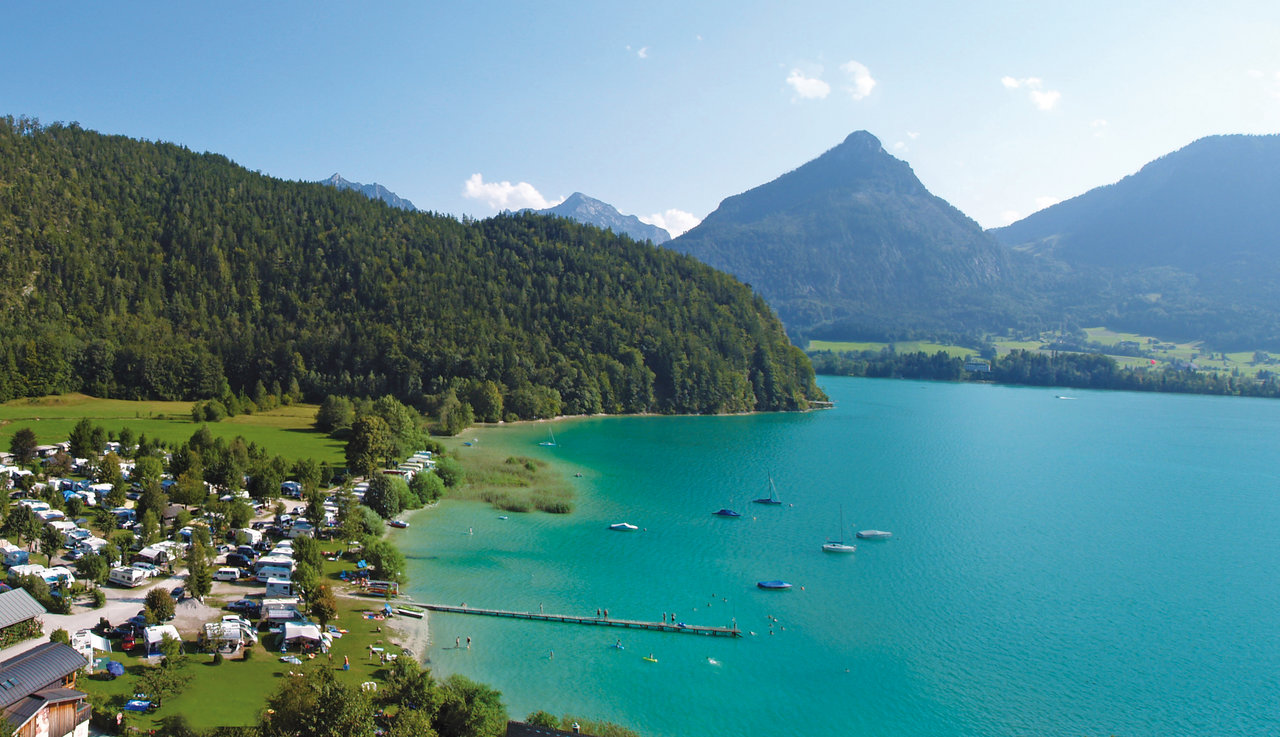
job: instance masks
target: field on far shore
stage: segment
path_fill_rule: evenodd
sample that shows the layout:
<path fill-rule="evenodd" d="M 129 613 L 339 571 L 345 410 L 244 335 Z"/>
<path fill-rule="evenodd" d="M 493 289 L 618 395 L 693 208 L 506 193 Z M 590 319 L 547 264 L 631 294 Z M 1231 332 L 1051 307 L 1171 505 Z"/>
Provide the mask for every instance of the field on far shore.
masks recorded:
<path fill-rule="evenodd" d="M 185 442 L 202 424 L 206 425 L 214 436 L 229 439 L 239 436 L 266 449 L 268 453 L 294 460 L 309 458 L 339 466 L 345 465 L 344 444 L 315 429 L 313 423 L 318 406 L 309 404 L 296 404 L 250 415 L 239 415 L 216 423 L 195 423 L 190 416 L 192 402 L 135 401 L 95 398 L 80 393 L 44 397 L 19 399 L 0 404 L 0 447 L 7 448 L 9 439 L 19 429 L 26 427 L 33 430 L 42 445 L 66 441 L 75 424 L 85 417 L 112 433 L 128 426 L 135 434 L 172 442 Z"/>
<path fill-rule="evenodd" d="M 1254 364 L 1254 351 L 1226 353 L 1205 351 L 1200 342 L 1176 343 L 1138 334 L 1117 332 L 1103 327 L 1084 328 L 1088 341 L 1111 348 L 1124 341 L 1130 341 L 1151 354 L 1148 358 L 1105 353 L 1123 367 L 1133 368 L 1149 366 L 1153 358 L 1158 364 L 1166 364 L 1176 361 L 1195 364 L 1201 371 L 1236 372 L 1244 376 L 1255 376 L 1260 369 L 1280 370 L 1280 364 Z M 942 350 L 951 356 L 965 357 L 976 355 L 977 351 L 967 347 L 924 341 L 879 342 L 869 341 L 830 341 L 812 340 L 805 350 L 844 352 L 878 351 L 892 345 L 898 354 L 923 351 L 931 355 Z M 1054 341 L 1056 334 L 1046 333 L 1036 340 L 992 339 L 999 355 L 1005 355 L 1014 350 L 1040 351 L 1042 346 Z"/>
<path fill-rule="evenodd" d="M 949 356 L 966 358 L 979 352 L 971 348 L 925 341 L 905 341 L 889 343 L 885 342 L 835 341 L 811 340 L 805 350 L 812 351 L 851 352 L 872 351 L 880 351 L 892 344 L 896 353 L 913 353 L 922 351 L 931 355 L 944 350 Z"/>

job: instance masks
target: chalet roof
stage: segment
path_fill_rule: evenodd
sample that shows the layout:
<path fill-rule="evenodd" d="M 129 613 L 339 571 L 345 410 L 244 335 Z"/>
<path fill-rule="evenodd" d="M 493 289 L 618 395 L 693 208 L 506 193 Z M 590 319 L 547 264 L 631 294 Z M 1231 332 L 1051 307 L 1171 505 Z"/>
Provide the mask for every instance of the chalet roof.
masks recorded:
<path fill-rule="evenodd" d="M 505 736 L 510 737 L 589 737 L 578 733 L 549 728 L 516 721 L 508 721 Z"/>
<path fill-rule="evenodd" d="M 26 620 L 46 614 L 46 610 L 23 589 L 17 588 L 0 594 L 0 630 Z"/>
<path fill-rule="evenodd" d="M 63 688 L 52 688 L 43 690 L 26 697 L 4 710 L 4 716 L 15 731 L 19 729 L 25 724 L 44 707 L 66 702 L 85 699 L 87 694 L 73 689 Z"/>
<path fill-rule="evenodd" d="M 62 680 L 87 664 L 86 659 L 68 645 L 56 642 L 45 642 L 0 663 L 0 707 L 6 708 L 26 697 L 53 685 L 60 687 Z"/>

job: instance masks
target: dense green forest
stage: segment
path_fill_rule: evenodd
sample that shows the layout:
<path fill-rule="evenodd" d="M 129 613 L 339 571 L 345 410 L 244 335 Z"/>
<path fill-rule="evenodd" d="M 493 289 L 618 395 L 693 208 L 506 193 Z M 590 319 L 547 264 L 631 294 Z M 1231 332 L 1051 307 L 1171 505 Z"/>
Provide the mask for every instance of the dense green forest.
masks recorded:
<path fill-rule="evenodd" d="M 276 397 L 393 396 L 420 407 L 483 395 L 482 420 L 600 412 L 726 412 L 801 409 L 820 394 L 808 358 L 788 342 L 780 324 L 761 298 L 731 277 L 681 255 L 563 219 L 524 214 L 475 221 L 400 210 L 316 183 L 286 182 L 251 172 L 216 154 L 196 154 L 184 148 L 9 117 L 0 120 L 0 331 L 0 399 L 78 390 L 102 397 L 197 399 L 247 392 L 260 385 Z"/>
<path fill-rule="evenodd" d="M 832 375 L 958 381 L 976 381 L 1020 385 L 1267 397 L 1280 397 L 1280 376 L 1264 371 L 1253 377 L 1191 371 L 1171 367 L 1153 368 L 1126 368 L 1106 355 L 1063 352 L 1045 353 L 1017 350 L 991 361 L 989 373 L 965 371 L 965 359 L 939 351 L 931 355 L 925 352 L 899 353 L 886 349 L 879 351 L 849 352 L 835 353 L 830 351 L 810 352 L 817 373 Z"/>

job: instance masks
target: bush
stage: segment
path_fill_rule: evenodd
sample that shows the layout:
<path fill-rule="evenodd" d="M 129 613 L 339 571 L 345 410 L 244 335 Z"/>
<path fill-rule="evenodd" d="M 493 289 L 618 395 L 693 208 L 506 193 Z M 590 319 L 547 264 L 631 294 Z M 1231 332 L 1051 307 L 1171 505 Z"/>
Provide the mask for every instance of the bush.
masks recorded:
<path fill-rule="evenodd" d="M 224 662 L 224 657 L 221 652 L 215 652 L 212 662 L 215 665 L 220 665 Z"/>
<path fill-rule="evenodd" d="M 100 589 L 95 589 L 91 590 L 92 602 L 92 606 L 94 609 L 103 607 L 106 603 L 106 594 Z"/>
<path fill-rule="evenodd" d="M 251 644 L 243 649 L 242 659 L 246 661 L 251 660 L 255 650 Z"/>

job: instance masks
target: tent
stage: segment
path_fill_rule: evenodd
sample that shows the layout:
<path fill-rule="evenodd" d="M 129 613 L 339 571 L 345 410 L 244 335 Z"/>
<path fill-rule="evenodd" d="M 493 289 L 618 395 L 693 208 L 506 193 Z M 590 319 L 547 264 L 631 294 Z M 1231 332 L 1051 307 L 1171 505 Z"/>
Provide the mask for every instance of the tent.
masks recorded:
<path fill-rule="evenodd" d="M 106 671 L 112 678 L 125 675 L 125 668 L 121 662 L 111 660 L 106 663 Z"/>
<path fill-rule="evenodd" d="M 303 651 L 318 649 L 325 650 L 329 647 L 332 638 L 326 634 L 322 633 L 318 625 L 305 622 L 285 622 L 284 627 L 282 650 L 292 645 L 296 645 Z"/>

